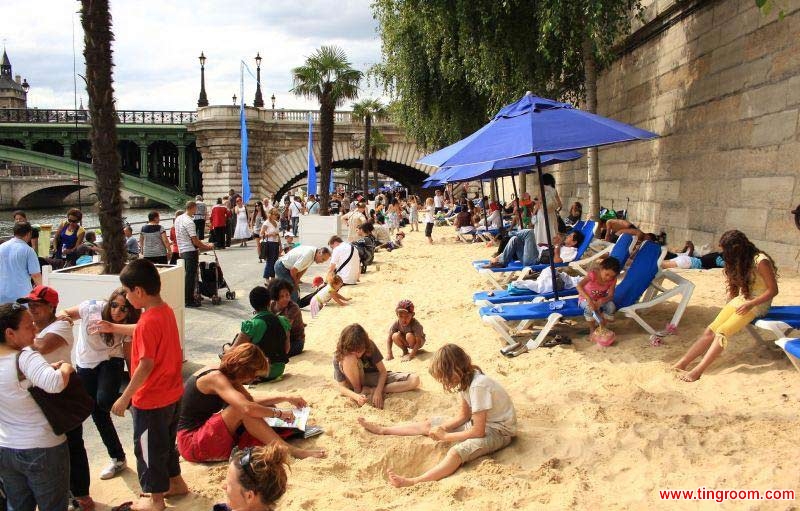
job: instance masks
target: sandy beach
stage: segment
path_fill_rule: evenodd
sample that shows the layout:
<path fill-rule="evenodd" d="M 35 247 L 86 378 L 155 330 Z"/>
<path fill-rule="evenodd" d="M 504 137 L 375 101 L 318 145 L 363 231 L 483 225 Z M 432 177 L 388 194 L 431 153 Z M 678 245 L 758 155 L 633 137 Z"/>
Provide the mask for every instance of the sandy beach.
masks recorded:
<path fill-rule="evenodd" d="M 572 346 L 539 349 L 511 360 L 499 355 L 500 341 L 493 331 L 481 323 L 471 299 L 474 291 L 488 288 L 468 263 L 491 254 L 483 245 L 454 243 L 451 228 L 436 227 L 433 246 L 426 243 L 421 233 L 408 233 L 404 249 L 376 254 L 378 270 L 371 267 L 358 286 L 344 288 L 343 294 L 354 298 L 348 307 L 329 305 L 314 319 L 306 313 L 306 352 L 290 361 L 284 381 L 257 386 L 253 394 L 298 393 L 313 407 L 312 418 L 326 433 L 300 444 L 328 449 L 326 460 L 292 460 L 289 490 L 280 502 L 279 509 L 405 509 L 559 509 L 675 507 L 659 500 L 658 489 L 800 489 L 797 407 L 800 400 L 800 375 L 772 342 L 759 344 L 744 332 L 733 338 L 727 351 L 696 384 L 681 383 L 669 368 L 715 315 L 725 300 L 722 270 L 681 272 L 697 286 L 676 336 L 667 337 L 661 347 L 650 347 L 649 336 L 633 321 L 619 317 L 613 327 L 618 341 L 612 348 L 597 348 L 575 329 L 563 330 L 573 338 Z M 510 392 L 518 413 L 519 433 L 510 446 L 496 454 L 470 463 L 445 480 L 397 490 L 388 484 L 385 472 L 389 467 L 402 475 L 415 475 L 434 464 L 449 447 L 426 438 L 377 437 L 362 430 L 355 421 L 360 416 L 384 424 L 456 412 L 458 396 L 446 394 L 426 371 L 433 351 L 449 341 L 461 345 L 481 368 Z M 423 379 L 420 390 L 386 398 L 385 410 L 357 406 L 337 394 L 330 361 L 341 327 L 359 321 L 385 354 L 386 331 L 395 318 L 394 306 L 403 297 L 413 300 L 428 338 L 424 353 L 412 362 L 388 361 L 388 369 L 416 372 Z M 234 303 L 188 311 L 187 329 L 197 339 L 187 339 L 188 371 L 216 360 L 214 348 L 231 339 L 247 310 L 247 290 L 262 281 L 253 249 L 229 249 L 220 255 L 240 298 Z M 201 465 L 182 462 L 182 469 L 193 495 L 168 501 L 175 510 L 202 510 L 223 499 L 224 464 Z M 139 488 L 134 469 L 111 481 L 92 480 L 92 494 L 101 509 L 132 499 Z M 782 272 L 775 304 L 800 304 L 800 277 Z M 676 305 L 665 303 L 644 314 L 649 323 L 663 328 Z M 106 461 L 105 452 L 95 439 L 90 451 L 93 478 Z M 789 509 L 792 503 L 738 502 L 737 508 Z M 119 422 L 132 470 L 134 461 L 128 417 Z M 87 443 L 97 436 L 93 424 L 86 422 Z M 215 326 L 202 332 L 199 325 L 210 319 Z M 709 501 L 700 507 L 717 508 Z"/>

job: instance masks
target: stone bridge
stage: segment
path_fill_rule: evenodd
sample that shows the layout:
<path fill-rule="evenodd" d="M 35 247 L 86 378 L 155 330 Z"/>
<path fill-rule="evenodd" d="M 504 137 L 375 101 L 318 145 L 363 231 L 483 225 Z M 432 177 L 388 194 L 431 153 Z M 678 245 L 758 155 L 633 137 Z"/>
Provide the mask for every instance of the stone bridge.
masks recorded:
<path fill-rule="evenodd" d="M 249 146 L 248 165 L 252 193 L 258 196 L 275 194 L 279 196 L 307 178 L 307 152 L 308 124 L 306 111 L 276 111 L 246 107 Z M 225 195 L 230 188 L 241 190 L 240 141 L 240 115 L 238 106 L 210 106 L 198 110 L 197 120 L 188 126 L 189 132 L 195 134 L 197 147 L 203 157 L 200 166 L 204 194 L 208 200 Z M 378 122 L 374 125 L 383 134 L 389 147 L 378 156 L 378 172 L 414 189 L 435 169 L 416 163 L 424 154 L 395 124 Z M 334 133 L 333 168 L 345 169 L 362 168 L 362 148 L 364 125 L 353 119 L 350 112 L 336 112 Z M 312 112 L 315 161 L 320 162 L 318 112 Z"/>
<path fill-rule="evenodd" d="M 119 111 L 117 128 L 124 190 L 170 206 L 185 197 L 201 193 L 211 199 L 225 195 L 230 188 L 241 190 L 240 139 L 239 108 L 234 106 L 208 106 L 193 112 L 163 111 Z M 89 127 L 88 112 L 81 110 L 1 109 L 0 114 L 0 160 L 38 166 L 73 177 L 58 177 L 56 183 L 43 179 L 15 186 L 16 193 L 7 192 L 1 207 L 15 207 L 26 204 L 24 198 L 41 188 L 40 196 L 64 197 L 64 193 L 93 184 L 82 181 L 91 173 L 91 147 L 88 139 Z M 291 188 L 304 183 L 307 176 L 307 111 L 246 107 L 249 142 L 248 164 L 252 192 L 257 196 L 283 194 Z M 393 123 L 378 121 L 374 123 L 388 143 L 387 149 L 378 155 L 378 172 L 412 188 L 417 188 L 433 169 L 416 163 L 424 154 Z M 333 167 L 340 169 L 361 169 L 364 124 L 352 118 L 351 112 L 337 111 L 335 115 Z M 318 112 L 311 112 L 314 123 L 315 159 L 320 162 Z M 74 182 L 79 167 L 83 178 L 79 183 Z M 25 180 L 20 176 L 8 176 L 6 181 Z M 73 169 L 68 161 L 85 163 Z M 55 188 L 48 193 L 44 188 Z"/>
<path fill-rule="evenodd" d="M 78 185 L 76 179 L 52 171 L 39 168 L 32 168 L 17 164 L 1 164 L 0 169 L 0 209 L 11 209 L 18 208 L 22 209 L 44 207 L 62 203 L 65 198 L 80 189 L 85 190 L 86 197 L 94 193 L 93 182 L 85 181 L 85 185 Z"/>

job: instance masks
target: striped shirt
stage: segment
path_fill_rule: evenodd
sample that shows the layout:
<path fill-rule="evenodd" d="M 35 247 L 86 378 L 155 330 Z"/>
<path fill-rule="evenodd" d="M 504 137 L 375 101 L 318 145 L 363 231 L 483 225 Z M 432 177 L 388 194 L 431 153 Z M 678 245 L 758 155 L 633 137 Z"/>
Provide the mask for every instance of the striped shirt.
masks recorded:
<path fill-rule="evenodd" d="M 141 227 L 142 245 L 142 253 L 144 258 L 153 257 L 160 257 L 168 255 L 164 244 L 162 240 L 162 235 L 165 231 L 163 226 L 156 224 L 147 224 Z"/>

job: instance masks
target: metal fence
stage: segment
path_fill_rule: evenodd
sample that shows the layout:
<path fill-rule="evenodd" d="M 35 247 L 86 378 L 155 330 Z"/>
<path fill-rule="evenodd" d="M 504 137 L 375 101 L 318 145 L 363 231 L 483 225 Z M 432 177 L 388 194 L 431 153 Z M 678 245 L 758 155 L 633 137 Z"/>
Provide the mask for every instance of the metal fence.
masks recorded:
<path fill-rule="evenodd" d="M 37 109 L 0 109 L 0 123 L 27 123 L 88 124 L 90 120 L 89 112 L 85 110 L 51 109 Z M 196 111 L 142 111 L 136 110 L 130 111 L 116 111 L 119 124 L 172 125 L 182 125 L 196 121 L 197 115 Z"/>

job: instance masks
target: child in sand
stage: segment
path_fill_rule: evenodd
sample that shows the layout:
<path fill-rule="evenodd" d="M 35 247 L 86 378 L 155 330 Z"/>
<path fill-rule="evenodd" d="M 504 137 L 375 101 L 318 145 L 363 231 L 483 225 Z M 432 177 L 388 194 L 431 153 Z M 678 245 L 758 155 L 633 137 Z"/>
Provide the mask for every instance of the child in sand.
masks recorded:
<path fill-rule="evenodd" d="M 434 225 L 435 220 L 434 213 L 434 202 L 433 198 L 428 197 L 425 202 L 425 235 L 428 240 L 429 244 L 433 244 L 432 237 L 432 233 Z"/>
<path fill-rule="evenodd" d="M 351 399 L 361 407 L 369 401 L 377 408 L 382 409 L 384 404 L 384 394 L 409 391 L 418 387 L 420 382 L 419 377 L 411 373 L 400 373 L 387 371 L 383 362 L 383 357 L 379 350 L 362 326 L 358 324 L 351 324 L 342 330 L 336 349 L 333 362 L 335 379 L 339 384 L 339 393 Z"/>
<path fill-rule="evenodd" d="M 312 316 L 315 319 L 319 312 L 331 299 L 341 306 L 346 306 L 351 299 L 343 296 L 338 292 L 344 285 L 342 277 L 338 275 L 334 275 L 323 289 L 312 297 L 310 305 Z"/>
<path fill-rule="evenodd" d="M 164 497 L 187 494 L 189 490 L 182 477 L 176 445 L 176 435 L 180 401 L 183 393 L 182 366 L 182 351 L 177 323 L 173 309 L 160 297 L 161 283 L 159 273 L 154 264 L 146 259 L 139 259 L 129 262 L 119 275 L 128 302 L 136 309 L 144 309 L 133 333 L 131 352 L 131 380 L 123 393 L 110 409 L 113 414 L 122 417 L 130 404 L 133 418 L 133 431 L 138 477 L 144 497 L 128 508 L 141 511 L 162 510 L 166 508 Z"/>
<path fill-rule="evenodd" d="M 584 316 L 589 324 L 590 336 L 597 326 L 594 316 L 595 311 L 600 321 L 600 326 L 605 327 L 608 321 L 613 320 L 613 315 L 616 310 L 613 300 L 617 277 L 621 270 L 619 261 L 615 258 L 609 257 L 603 260 L 599 265 L 588 273 L 576 286 L 580 296 L 578 304 L 584 311 Z"/>
<path fill-rule="evenodd" d="M 425 336 L 422 325 L 415 318 L 414 305 L 410 300 L 404 299 L 397 304 L 396 313 L 398 319 L 391 325 L 387 341 L 387 349 L 388 353 L 387 360 L 391 360 L 394 358 L 393 351 L 393 345 L 400 347 L 403 353 L 402 361 L 407 361 L 415 358 L 418 351 L 425 343 Z"/>
<path fill-rule="evenodd" d="M 726 280 L 729 301 L 681 359 L 673 367 L 680 371 L 685 371 L 689 364 L 706 352 L 700 363 L 690 371 L 681 374 L 680 378 L 685 381 L 692 382 L 700 378 L 705 369 L 718 357 L 727 346 L 728 339 L 757 318 L 765 315 L 771 306 L 772 300 L 778 293 L 777 272 L 773 259 L 767 254 L 756 247 L 741 231 L 731 230 L 724 233 L 719 241 L 725 264 L 724 272 Z"/>
<path fill-rule="evenodd" d="M 484 375 L 481 369 L 473 364 L 468 354 L 455 344 L 447 344 L 436 352 L 430 366 L 430 374 L 439 382 L 447 392 L 458 392 L 461 398 L 461 408 L 458 416 L 450 419 L 434 418 L 420 422 L 384 427 L 359 418 L 357 422 L 368 431 L 375 434 L 409 436 L 424 435 L 438 441 L 456 442 L 438 464 L 416 477 L 405 477 L 394 473 L 391 469 L 387 470 L 389 481 L 395 487 L 411 486 L 420 482 L 440 480 L 454 473 L 462 464 L 507 447 L 516 433 L 516 417 L 514 405 L 506 391 L 494 380 Z"/>
<path fill-rule="evenodd" d="M 242 322 L 240 330 L 231 347 L 235 347 L 247 343 L 252 343 L 258 346 L 269 362 L 269 373 L 254 378 L 253 383 L 260 383 L 275 380 L 283 377 L 285 366 L 289 361 L 291 321 L 287 318 L 278 315 L 271 311 L 272 299 L 269 290 L 262 286 L 256 286 L 250 291 L 249 300 L 254 313 L 253 317 Z"/>

